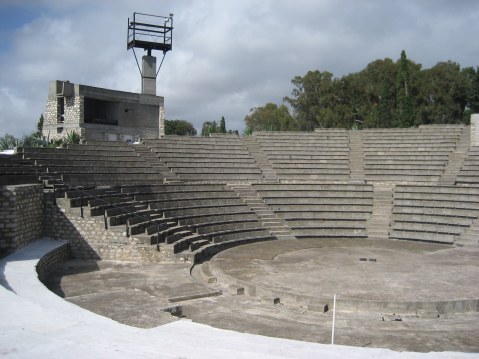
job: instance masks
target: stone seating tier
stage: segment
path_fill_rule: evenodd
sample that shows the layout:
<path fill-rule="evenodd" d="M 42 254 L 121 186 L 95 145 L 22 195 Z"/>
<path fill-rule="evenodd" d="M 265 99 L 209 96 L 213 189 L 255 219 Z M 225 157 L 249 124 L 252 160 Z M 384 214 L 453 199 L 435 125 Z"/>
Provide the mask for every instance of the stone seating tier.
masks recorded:
<path fill-rule="evenodd" d="M 147 186 L 122 186 L 121 191 L 123 193 L 133 194 L 154 193 L 161 193 L 182 192 L 215 191 L 220 191 L 225 190 L 225 186 L 222 184 L 205 184 L 201 185 L 187 184 L 161 184 L 163 185 Z"/>
<path fill-rule="evenodd" d="M 236 198 L 236 195 L 230 191 L 224 189 L 217 191 L 203 191 L 199 192 L 191 191 L 182 191 L 176 192 L 173 190 L 170 192 L 165 192 L 142 194 L 135 194 L 134 197 L 136 201 L 149 202 L 167 200 L 197 199 L 223 199 Z"/>
<path fill-rule="evenodd" d="M 259 181 L 263 180 L 263 175 L 259 173 L 257 174 L 253 173 L 249 174 L 235 173 L 211 174 L 212 173 L 200 174 L 196 173 L 188 174 L 181 174 L 181 172 L 178 176 L 181 180 L 185 180 L 193 182 L 216 182 L 220 181 L 224 182 L 233 181 L 239 181 L 239 180 L 243 181 L 248 180 L 255 181 Z"/>
<path fill-rule="evenodd" d="M 238 203 L 236 204 L 224 205 L 220 207 L 209 207 L 193 209 L 189 208 L 184 208 L 164 211 L 165 217 L 174 217 L 179 219 L 179 220 L 203 216 L 217 215 L 221 215 L 233 213 L 246 213 L 251 212 L 251 208 L 244 204 Z"/>
<path fill-rule="evenodd" d="M 181 171 L 182 169 L 201 168 L 210 169 L 214 171 L 218 169 L 240 168 L 243 169 L 256 168 L 256 164 L 253 160 L 249 160 L 244 162 L 240 161 L 236 161 L 232 162 L 231 161 L 225 162 L 193 162 L 195 163 L 187 162 L 176 162 L 170 161 L 166 162 L 169 168 L 176 172 L 177 171 Z"/>
<path fill-rule="evenodd" d="M 126 167 L 131 168 L 138 167 L 151 166 L 151 164 L 137 157 L 128 157 L 127 159 L 119 160 L 116 159 L 114 160 L 102 158 L 103 159 L 84 159 L 80 160 L 60 159 L 56 158 L 42 159 L 36 159 L 35 163 L 37 166 L 50 168 L 66 166 L 73 167 L 84 167 L 84 168 L 93 166 L 100 167 Z"/>
<path fill-rule="evenodd" d="M 199 166 L 197 167 L 172 167 L 175 173 L 181 177 L 183 175 L 192 175 L 190 176 L 199 175 L 203 175 L 201 176 L 209 175 L 213 176 L 226 174 L 227 175 L 233 174 L 238 174 L 238 178 L 244 178 L 241 176 L 247 176 L 251 174 L 253 175 L 256 174 L 261 175 L 262 172 L 259 168 L 251 166 L 239 167 L 240 166 L 222 167 L 211 167 Z"/>
<path fill-rule="evenodd" d="M 99 186 L 104 185 L 117 186 L 137 184 L 158 184 L 163 182 L 163 178 L 158 174 L 138 174 L 130 171 L 129 173 L 115 174 L 108 173 L 100 174 L 61 174 L 61 180 L 65 183 L 70 185 L 85 186 Z"/>
<path fill-rule="evenodd" d="M 241 159 L 246 159 L 250 160 L 252 159 L 251 155 L 247 154 L 227 153 L 202 153 L 192 152 L 188 153 L 174 152 L 166 153 L 158 154 L 159 158 L 164 162 L 167 162 L 171 160 L 175 161 L 175 160 L 183 158 L 189 159 L 191 161 L 195 161 L 199 158 L 200 159 L 210 159 L 210 161 L 223 160 L 228 160 L 235 161 Z"/>

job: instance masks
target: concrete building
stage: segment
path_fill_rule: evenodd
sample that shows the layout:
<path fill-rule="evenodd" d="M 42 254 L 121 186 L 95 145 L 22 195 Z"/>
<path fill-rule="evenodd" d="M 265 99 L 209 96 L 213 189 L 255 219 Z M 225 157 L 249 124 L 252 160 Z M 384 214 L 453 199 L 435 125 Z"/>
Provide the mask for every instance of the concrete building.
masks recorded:
<path fill-rule="evenodd" d="M 68 81 L 57 81 L 51 81 L 44 116 L 43 135 L 49 139 L 53 139 L 66 136 L 71 131 L 76 131 L 86 140 L 133 141 L 143 138 L 147 139 L 158 138 L 164 135 L 164 98 L 156 95 L 156 89 L 151 89 L 140 94 L 74 84 Z"/>

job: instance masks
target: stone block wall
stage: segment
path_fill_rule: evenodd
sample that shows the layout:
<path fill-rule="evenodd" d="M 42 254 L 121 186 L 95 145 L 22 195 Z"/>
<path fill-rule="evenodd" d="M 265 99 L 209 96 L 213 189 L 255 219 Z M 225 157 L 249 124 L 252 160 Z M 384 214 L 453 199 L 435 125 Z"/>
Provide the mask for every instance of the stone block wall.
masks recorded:
<path fill-rule="evenodd" d="M 65 244 L 55 249 L 44 256 L 38 261 L 36 268 L 37 273 L 40 280 L 46 279 L 49 274 L 60 264 L 68 260 L 71 256 L 70 247 L 69 243 L 65 243 Z"/>
<path fill-rule="evenodd" d="M 0 257 L 7 255 L 18 249 L 26 246 L 42 236 L 43 232 L 43 214 L 44 210 L 43 193 L 42 185 L 38 184 L 31 184 L 27 185 L 7 186 L 0 187 Z"/>
<path fill-rule="evenodd" d="M 85 213 L 82 219 L 79 208 L 69 208 L 67 201 L 63 199 L 57 199 L 57 205 L 53 204 L 52 196 L 47 196 L 45 203 L 45 236 L 54 239 L 67 240 L 70 244 L 72 256 L 76 258 L 87 259 L 97 259 L 148 262 L 155 262 L 164 261 L 171 262 L 176 260 L 173 254 L 168 252 L 157 252 L 154 246 L 137 243 L 131 238 L 126 237 L 124 233 L 125 229 L 123 226 L 114 227 L 106 230 L 104 226 L 104 221 L 102 216 L 96 217 L 90 217 L 87 213 L 87 208 L 85 208 Z"/>
<path fill-rule="evenodd" d="M 471 132 L 471 146 L 479 146 L 479 114 L 472 114 L 471 117 L 470 121 L 471 129 L 470 134 Z"/>

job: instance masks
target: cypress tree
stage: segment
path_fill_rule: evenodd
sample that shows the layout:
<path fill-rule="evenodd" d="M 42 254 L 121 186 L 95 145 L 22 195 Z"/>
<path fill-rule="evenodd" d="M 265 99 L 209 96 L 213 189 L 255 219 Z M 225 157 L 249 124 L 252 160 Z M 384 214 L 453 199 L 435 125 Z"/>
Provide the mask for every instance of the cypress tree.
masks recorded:
<path fill-rule="evenodd" d="M 398 114 L 397 119 L 398 123 L 398 127 L 411 127 L 414 123 L 414 108 L 410 78 L 409 61 L 404 50 L 402 50 L 401 55 L 399 62 L 399 67 L 397 77 L 396 105 Z"/>

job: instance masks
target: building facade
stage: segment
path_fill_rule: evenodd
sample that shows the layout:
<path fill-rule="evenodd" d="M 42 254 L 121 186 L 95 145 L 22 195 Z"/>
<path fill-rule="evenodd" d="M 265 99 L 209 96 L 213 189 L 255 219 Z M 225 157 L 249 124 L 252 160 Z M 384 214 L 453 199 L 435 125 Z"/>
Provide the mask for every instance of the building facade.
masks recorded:
<path fill-rule="evenodd" d="M 50 140 L 65 137 L 69 132 L 74 131 L 81 135 L 84 140 L 131 141 L 136 141 L 142 138 L 158 138 L 164 135 L 164 98 L 153 94 L 144 93 L 140 94 L 100 88 L 70 83 L 69 81 L 57 81 L 51 81 L 44 116 L 43 135 Z"/>

